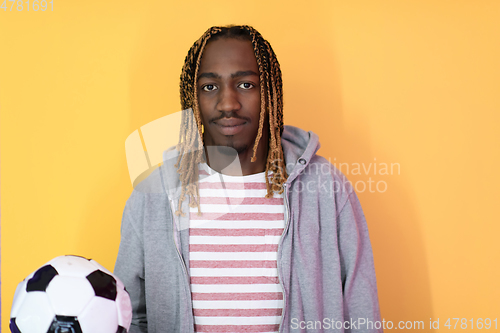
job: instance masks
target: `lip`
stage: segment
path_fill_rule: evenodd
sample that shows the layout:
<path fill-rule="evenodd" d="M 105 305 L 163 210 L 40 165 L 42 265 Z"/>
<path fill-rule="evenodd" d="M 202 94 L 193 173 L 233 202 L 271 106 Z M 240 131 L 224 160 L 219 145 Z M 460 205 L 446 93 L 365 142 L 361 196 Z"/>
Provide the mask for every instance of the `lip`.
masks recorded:
<path fill-rule="evenodd" d="M 247 122 L 246 121 L 242 119 L 232 118 L 225 118 L 215 121 L 214 123 L 218 128 L 222 135 L 234 135 L 238 133 L 242 130 L 244 126 Z"/>

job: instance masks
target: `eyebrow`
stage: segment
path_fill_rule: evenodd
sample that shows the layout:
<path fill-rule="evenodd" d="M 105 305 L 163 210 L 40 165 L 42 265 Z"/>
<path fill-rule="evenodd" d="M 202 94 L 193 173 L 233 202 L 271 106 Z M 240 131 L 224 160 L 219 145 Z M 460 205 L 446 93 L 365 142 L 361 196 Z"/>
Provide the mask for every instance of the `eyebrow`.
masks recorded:
<path fill-rule="evenodd" d="M 253 76 L 251 75 L 259 76 L 257 73 L 251 70 L 247 70 L 249 71 L 239 71 L 231 74 L 231 78 L 234 78 L 248 76 Z M 211 72 L 205 72 L 207 73 L 203 73 L 198 76 L 198 79 L 205 78 L 209 78 L 220 79 L 221 77 L 219 74 Z"/>

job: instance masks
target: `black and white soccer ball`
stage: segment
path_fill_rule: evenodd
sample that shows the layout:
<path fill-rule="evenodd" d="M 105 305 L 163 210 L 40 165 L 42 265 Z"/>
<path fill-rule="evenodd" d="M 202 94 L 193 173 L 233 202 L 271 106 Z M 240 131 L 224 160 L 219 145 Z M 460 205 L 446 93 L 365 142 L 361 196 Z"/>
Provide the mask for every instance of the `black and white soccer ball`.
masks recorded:
<path fill-rule="evenodd" d="M 12 333 L 126 333 L 130 327 L 132 314 L 130 298 L 121 281 L 110 272 L 93 260 L 77 256 L 61 256 L 53 259 L 30 275 L 17 286 L 11 311 L 10 329 Z"/>

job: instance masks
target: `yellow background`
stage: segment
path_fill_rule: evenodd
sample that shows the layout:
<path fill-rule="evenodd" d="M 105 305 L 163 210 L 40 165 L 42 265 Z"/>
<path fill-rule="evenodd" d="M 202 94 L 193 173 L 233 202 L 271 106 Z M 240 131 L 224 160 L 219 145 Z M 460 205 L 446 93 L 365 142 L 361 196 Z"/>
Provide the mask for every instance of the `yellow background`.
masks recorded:
<path fill-rule="evenodd" d="M 201 1 L 55 1 L 53 11 L 0 11 L 1 275 L 2 331 L 8 332 L 8 317 L 15 287 L 23 278 L 51 258 L 65 254 L 78 254 L 92 258 L 112 270 L 118 249 L 121 213 L 132 188 L 126 164 L 124 142 L 128 135 L 146 123 L 180 110 L 178 81 L 184 58 L 190 46 L 210 25 L 251 24 L 271 43 L 280 60 L 284 82 L 285 123 L 316 132 L 320 138 L 322 155 L 337 163 L 372 165 L 370 170 L 359 175 L 345 172 L 353 182 L 384 181 L 388 188 L 385 192 L 360 191 L 359 196 L 368 222 L 375 259 L 382 317 L 393 322 L 423 320 L 428 331 L 428 318 L 440 319 L 441 331 L 447 318 L 500 318 L 500 227 L 498 213 L 500 178 L 500 1 L 445 1 L 359 0 L 267 2 Z M 380 175 L 372 168 L 379 163 L 398 163 L 400 174 Z"/>

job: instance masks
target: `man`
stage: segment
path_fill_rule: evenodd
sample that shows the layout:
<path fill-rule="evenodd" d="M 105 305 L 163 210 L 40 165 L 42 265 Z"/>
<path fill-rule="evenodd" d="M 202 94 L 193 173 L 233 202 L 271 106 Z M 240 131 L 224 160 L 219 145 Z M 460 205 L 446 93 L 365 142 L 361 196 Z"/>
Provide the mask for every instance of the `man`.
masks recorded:
<path fill-rule="evenodd" d="M 282 84 L 279 63 L 269 43 L 254 28 L 247 26 L 211 27 L 189 50 L 181 76 L 181 103 L 184 111 L 179 145 L 164 154 L 164 163 L 134 190 L 125 208 L 122 224 L 122 239 L 115 268 L 130 294 L 134 311 L 131 332 L 379 332 L 380 316 L 372 253 L 365 219 L 356 195 L 343 175 L 315 152 L 319 149 L 318 135 L 283 124 Z"/>

